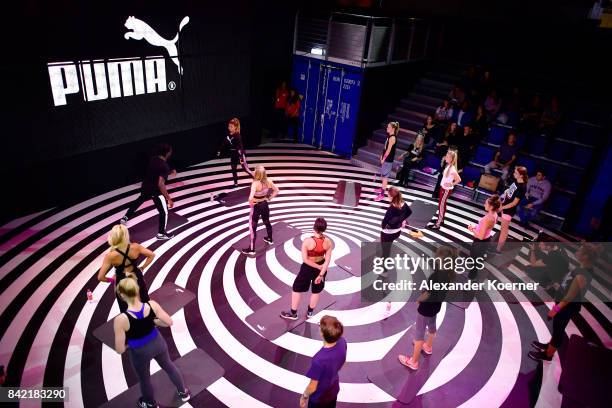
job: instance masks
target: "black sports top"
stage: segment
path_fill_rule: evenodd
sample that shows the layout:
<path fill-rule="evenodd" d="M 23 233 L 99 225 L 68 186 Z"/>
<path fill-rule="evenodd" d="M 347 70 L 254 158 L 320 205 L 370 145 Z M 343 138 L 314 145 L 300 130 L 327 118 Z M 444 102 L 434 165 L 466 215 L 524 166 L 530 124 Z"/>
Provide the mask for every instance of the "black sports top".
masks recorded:
<path fill-rule="evenodd" d="M 128 316 L 130 327 L 128 331 L 126 331 L 126 337 L 130 346 L 135 347 L 140 347 L 147 343 L 157 335 L 157 332 L 154 321 L 156 315 L 153 309 L 147 301 L 150 311 L 148 315 L 144 317 L 144 307 L 145 303 L 143 303 L 140 311 L 129 310 L 124 313 Z M 135 318 L 132 313 L 136 315 Z"/>
<path fill-rule="evenodd" d="M 128 243 L 125 253 L 117 248 L 113 248 L 124 257 L 121 265 L 115 266 L 116 273 L 117 277 L 117 282 L 118 282 L 126 277 L 125 268 L 129 266 L 134 266 L 136 269 L 136 259 L 133 259 L 128 256 L 130 247 Z M 126 264 L 126 261 L 129 261 L 129 264 Z"/>
<path fill-rule="evenodd" d="M 395 142 L 391 148 L 389 154 L 385 160 L 386 162 L 390 162 L 390 163 L 394 162 L 397 144 L 397 140 L 395 140 Z M 383 154 L 384 155 L 387 150 L 389 142 L 391 138 L 391 137 L 396 138 L 395 136 L 389 135 L 388 135 L 386 140 L 385 143 Z"/>

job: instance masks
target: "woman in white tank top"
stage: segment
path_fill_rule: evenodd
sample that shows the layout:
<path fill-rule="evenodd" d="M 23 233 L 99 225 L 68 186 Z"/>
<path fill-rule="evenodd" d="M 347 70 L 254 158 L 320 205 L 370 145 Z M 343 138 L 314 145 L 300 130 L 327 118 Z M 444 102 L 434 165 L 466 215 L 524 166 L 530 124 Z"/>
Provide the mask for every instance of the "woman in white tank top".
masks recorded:
<path fill-rule="evenodd" d="M 443 224 L 447 201 L 455 185 L 462 181 L 457 170 L 458 152 L 449 149 L 445 157 L 446 166 L 443 171 L 440 187 L 438 218 L 436 222 L 431 228 L 434 229 L 439 229 Z"/>

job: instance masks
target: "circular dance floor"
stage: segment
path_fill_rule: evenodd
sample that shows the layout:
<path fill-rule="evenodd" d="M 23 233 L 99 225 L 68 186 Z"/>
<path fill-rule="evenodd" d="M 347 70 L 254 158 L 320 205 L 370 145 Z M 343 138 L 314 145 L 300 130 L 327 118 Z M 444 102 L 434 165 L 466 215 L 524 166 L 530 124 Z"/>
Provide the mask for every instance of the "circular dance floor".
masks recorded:
<path fill-rule="evenodd" d="M 321 346 L 317 322 L 324 313 L 336 315 L 344 325 L 348 349 L 347 362 L 341 371 L 339 407 L 395 407 L 392 392 L 371 379 L 387 367 L 400 368 L 396 351 L 410 352 L 416 309 L 413 302 L 393 303 L 390 316 L 384 320 L 385 303 L 361 303 L 360 278 L 331 263 L 326 290 L 336 300 L 329 310 L 320 311 L 304 324 L 270 342 L 247 322 L 247 316 L 287 294 L 301 264 L 300 239 L 309 234 L 315 217 L 325 216 L 329 226 L 327 233 L 334 242 L 333 260 L 354 252 L 358 257 L 360 242 L 378 241 L 381 221 L 388 203 L 374 201 L 373 171 L 355 166 L 349 161 L 304 145 L 268 144 L 248 152 L 250 165 L 263 164 L 281 192 L 270 204 L 271 223 L 283 222 L 303 232 L 251 259 L 232 247 L 249 234 L 247 202 L 227 207 L 212 199 L 214 195 L 229 189 L 232 183 L 228 160 L 212 160 L 185 169 L 167 184 L 176 205 L 172 211 L 188 220 L 174 230 L 175 237 L 168 241 L 142 240 L 157 256 L 144 275 L 152 292 L 169 281 L 194 293 L 197 298 L 173 315 L 174 325 L 162 331 L 174 360 L 199 347 L 215 359 L 226 372 L 184 406 L 295 407 L 307 383 L 306 373 L 312 356 Z M 111 191 L 67 208 L 55 208 L 5 224 L 0 233 L 0 314 L 0 363 L 9 367 L 9 385 L 26 387 L 45 386 L 69 386 L 69 406 L 100 406 L 138 382 L 128 360 L 94 338 L 93 331 L 118 313 L 111 285 L 97 282 L 97 270 L 107 249 L 106 235 L 140 191 L 137 184 Z M 445 302 L 438 318 L 440 334 L 446 330 L 452 340 L 435 368 L 421 374 L 414 402 L 425 407 L 523 407 L 536 402 L 543 407 L 560 406 L 561 396 L 557 390 L 563 354 L 540 366 L 526 356 L 532 340 L 548 341 L 552 325 L 546 320 L 550 298 L 543 294 L 540 302 L 532 302 L 519 292 L 507 302 L 473 302 L 465 309 Z M 431 253 L 437 243 L 449 241 L 472 245 L 467 223 L 476 223 L 483 213 L 482 204 L 451 197 L 444 226 L 439 230 L 425 230 L 422 238 L 414 239 L 404 232 L 399 241 L 418 252 Z M 610 346 L 610 308 L 603 302 L 605 290 L 596 278 L 588 295 L 590 302 L 567 328 L 567 336 L 576 333 L 593 342 Z M 364 186 L 358 207 L 341 206 L 332 201 L 338 180 L 352 180 Z M 526 280 L 523 270 L 528 258 L 522 253 L 507 267 L 498 269 L 487 264 L 487 272 L 501 283 Z M 150 202 L 141 207 L 128 227 L 157 223 L 157 210 Z M 417 199 L 431 202 L 431 187 L 415 184 L 402 191 L 409 203 Z M 518 240 L 535 237 L 537 231 L 514 224 L 509 235 Z M 93 291 L 94 302 L 87 302 L 86 289 Z M 241 188 L 251 181 L 242 173 Z M 569 237 L 549 232 L 562 241 Z"/>

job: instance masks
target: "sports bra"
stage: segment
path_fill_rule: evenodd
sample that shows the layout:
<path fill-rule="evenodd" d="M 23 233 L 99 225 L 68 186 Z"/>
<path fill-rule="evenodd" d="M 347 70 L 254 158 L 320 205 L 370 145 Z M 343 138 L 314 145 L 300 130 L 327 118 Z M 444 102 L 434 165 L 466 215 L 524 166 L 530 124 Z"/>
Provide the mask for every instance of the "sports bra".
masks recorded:
<path fill-rule="evenodd" d="M 255 191 L 254 195 L 254 199 L 255 198 L 261 199 L 264 198 L 268 195 L 270 188 L 266 186 L 265 187 L 261 189 L 263 190 Z"/>
<path fill-rule="evenodd" d="M 117 248 L 113 248 L 120 254 L 123 255 L 123 260 L 121 264 L 116 266 L 115 267 L 117 278 L 117 282 L 121 280 L 126 277 L 125 270 L 126 267 L 131 266 L 137 267 L 136 264 L 136 259 L 129 258 L 129 252 L 130 247 L 129 243 L 125 253 Z M 129 264 L 126 264 L 126 261 L 129 261 Z"/>
<path fill-rule="evenodd" d="M 129 345 L 134 348 L 141 347 L 156 337 L 158 332 L 154 322 L 156 315 L 149 304 L 150 310 L 148 315 L 144 317 L 144 309 L 145 303 L 143 303 L 140 311 L 129 310 L 125 312 L 129 320 L 130 326 L 129 330 L 126 333 L 126 337 Z M 136 317 L 132 316 L 132 312 Z"/>
<path fill-rule="evenodd" d="M 319 257 L 325 255 L 326 251 L 323 246 L 324 240 L 325 240 L 325 236 L 321 236 L 320 238 L 313 236 L 311 237 L 315 242 L 315 248 L 307 251 L 307 255 L 310 257 Z"/>
<path fill-rule="evenodd" d="M 493 228 L 497 222 L 498 217 L 496 213 L 493 217 L 493 225 L 492 227 L 485 230 L 484 239 L 490 238 Z M 487 214 L 481 218 L 475 229 L 476 234 L 477 233 L 479 232 L 481 228 L 485 228 L 484 225 L 484 221 L 489 218 L 490 218 L 489 214 Z"/>

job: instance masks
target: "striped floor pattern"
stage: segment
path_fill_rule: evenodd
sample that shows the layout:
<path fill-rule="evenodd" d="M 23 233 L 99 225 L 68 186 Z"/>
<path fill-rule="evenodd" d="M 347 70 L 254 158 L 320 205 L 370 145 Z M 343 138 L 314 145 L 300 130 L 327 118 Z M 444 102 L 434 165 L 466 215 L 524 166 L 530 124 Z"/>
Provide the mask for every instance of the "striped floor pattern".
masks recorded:
<path fill-rule="evenodd" d="M 334 310 L 322 311 L 305 324 L 306 329 L 287 333 L 271 343 L 258 335 L 246 322 L 246 316 L 288 292 L 300 264 L 300 236 L 253 260 L 232 249 L 232 244 L 248 234 L 248 204 L 227 208 L 209 199 L 232 184 L 227 160 L 213 160 L 187 168 L 168 184 L 177 212 L 190 221 L 175 230 L 175 239 L 162 242 L 151 240 L 142 243 L 158 255 L 144 275 L 152 291 L 171 281 L 197 294 L 197 299 L 173 316 L 175 324 L 165 335 L 173 360 L 198 347 L 204 349 L 225 368 L 225 375 L 184 406 L 295 407 L 308 381 L 305 375 L 311 357 L 321 345 L 316 324 L 322 313 L 335 314 L 345 325 L 349 359 L 341 372 L 340 407 L 394 407 L 394 397 L 368 381 L 367 372 L 375 368 L 414 323 L 416 305 L 412 303 L 394 303 L 391 316 L 383 322 L 384 304 L 361 305 L 359 298 L 360 281 L 332 263 L 326 289 L 337 297 Z M 107 246 L 105 236 L 138 193 L 138 185 L 129 185 L 66 208 L 55 208 L 13 221 L 0 229 L 0 363 L 8 367 L 7 385 L 24 387 L 59 386 L 70 387 L 69 407 L 97 407 L 137 382 L 127 360 L 93 338 L 92 331 L 119 312 L 111 288 L 95 278 Z M 532 339 L 549 340 L 551 325 L 546 318 L 552 300 L 543 292 L 541 302 L 529 302 L 520 292 L 509 303 L 473 303 L 465 310 L 445 305 L 438 318 L 440 326 L 459 321 L 463 326 L 456 342 L 417 394 L 423 407 L 530 406 L 526 377 L 535 371 L 537 364 L 526 357 Z M 374 202 L 373 172 L 353 166 L 349 161 L 303 145 L 268 144 L 249 152 L 250 165 L 263 164 L 282 192 L 270 205 L 272 222 L 283 221 L 308 233 L 315 217 L 324 216 L 329 224 L 328 233 L 335 243 L 334 259 L 358 249 L 360 242 L 378 240 L 380 222 L 387 204 Z M 416 252 L 430 254 L 435 243 L 447 241 L 471 243 L 466 224 L 476 223 L 482 212 L 479 204 L 450 198 L 445 226 L 437 231 L 425 231 L 425 237 L 415 241 L 405 234 L 400 239 Z M 591 302 L 568 327 L 567 334 L 577 333 L 598 344 L 612 346 L 610 306 L 602 302 L 612 283 L 596 278 L 587 297 Z M 562 368 L 559 356 L 543 366 L 541 386 L 536 391 L 536 407 L 560 407 L 562 398 L 556 388 Z M 360 207 L 353 208 L 336 205 L 331 199 L 339 178 L 363 184 Z M 489 274 L 503 282 L 523 280 L 527 254 L 522 254 L 504 271 L 488 266 Z M 431 190 L 415 184 L 404 191 L 408 200 L 431 200 Z M 151 201 L 141 208 L 130 225 L 158 216 Z M 510 234 L 518 239 L 534 236 L 537 231 L 513 226 Z M 91 288 L 96 302 L 88 303 L 84 292 Z M 246 186 L 250 182 L 243 173 L 240 184 Z"/>

